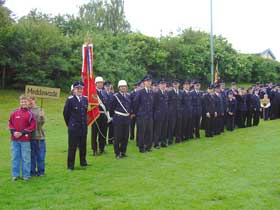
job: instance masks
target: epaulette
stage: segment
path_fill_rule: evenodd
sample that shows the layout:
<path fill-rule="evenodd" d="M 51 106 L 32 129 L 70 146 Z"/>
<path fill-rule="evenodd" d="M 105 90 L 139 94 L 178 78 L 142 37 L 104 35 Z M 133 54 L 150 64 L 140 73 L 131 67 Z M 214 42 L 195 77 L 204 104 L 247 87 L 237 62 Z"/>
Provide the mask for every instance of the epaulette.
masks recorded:
<path fill-rule="evenodd" d="M 71 99 L 75 96 L 72 95 L 67 98 L 70 99 Z"/>

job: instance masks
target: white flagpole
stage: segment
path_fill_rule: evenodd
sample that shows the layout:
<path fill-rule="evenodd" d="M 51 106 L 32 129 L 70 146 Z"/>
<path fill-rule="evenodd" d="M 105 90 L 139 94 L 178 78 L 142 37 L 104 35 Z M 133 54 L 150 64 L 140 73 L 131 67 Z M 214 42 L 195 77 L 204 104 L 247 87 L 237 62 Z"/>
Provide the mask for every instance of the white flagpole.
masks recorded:
<path fill-rule="evenodd" d="M 212 0 L 210 0 L 210 14 L 211 26 L 210 39 L 211 55 L 211 84 L 215 83 L 214 82 L 214 47 L 213 32 L 213 11 Z"/>

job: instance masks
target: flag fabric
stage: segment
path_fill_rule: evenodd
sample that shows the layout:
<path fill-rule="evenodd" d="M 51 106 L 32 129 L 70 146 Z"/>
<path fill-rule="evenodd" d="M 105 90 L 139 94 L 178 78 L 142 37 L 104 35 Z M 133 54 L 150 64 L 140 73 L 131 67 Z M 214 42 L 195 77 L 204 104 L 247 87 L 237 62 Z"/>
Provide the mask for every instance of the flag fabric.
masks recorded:
<path fill-rule="evenodd" d="M 219 75 L 218 67 L 218 63 L 217 61 L 216 65 L 214 79 L 214 83 L 219 83 L 219 78 L 220 80 Z"/>
<path fill-rule="evenodd" d="M 94 80 L 93 67 L 93 45 L 91 44 L 84 44 L 82 48 L 83 56 L 82 73 L 82 77 L 84 84 L 83 95 L 88 97 L 88 102 L 87 121 L 87 125 L 90 126 L 99 116 L 99 109 L 98 105 L 99 105 L 96 88 Z"/>

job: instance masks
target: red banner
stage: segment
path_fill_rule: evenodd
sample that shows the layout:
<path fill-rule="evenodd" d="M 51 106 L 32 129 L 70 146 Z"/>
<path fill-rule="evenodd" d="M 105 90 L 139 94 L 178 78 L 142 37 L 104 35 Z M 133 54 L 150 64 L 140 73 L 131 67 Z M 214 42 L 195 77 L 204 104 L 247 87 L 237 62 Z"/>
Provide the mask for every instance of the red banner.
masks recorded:
<path fill-rule="evenodd" d="M 83 95 L 88 97 L 88 110 L 87 114 L 88 118 L 87 123 L 89 127 L 99 116 L 99 108 L 98 106 L 99 104 L 97 96 L 96 86 L 94 81 L 93 66 L 93 48 L 92 44 L 86 44 L 88 45 L 83 45 L 83 58 L 82 73 L 82 77 L 84 84 Z"/>

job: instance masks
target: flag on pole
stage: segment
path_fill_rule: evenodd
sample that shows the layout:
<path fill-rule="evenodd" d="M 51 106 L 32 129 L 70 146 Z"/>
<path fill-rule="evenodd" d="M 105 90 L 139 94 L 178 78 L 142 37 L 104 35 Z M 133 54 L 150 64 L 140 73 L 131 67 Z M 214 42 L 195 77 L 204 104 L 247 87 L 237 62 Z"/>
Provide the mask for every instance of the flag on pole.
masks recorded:
<path fill-rule="evenodd" d="M 82 73 L 82 77 L 84 84 L 83 95 L 88 97 L 88 102 L 87 121 L 87 125 L 90 126 L 99 116 L 99 108 L 98 106 L 99 104 L 97 96 L 96 86 L 94 81 L 93 66 L 93 45 L 91 44 L 85 43 L 87 44 L 84 44 L 82 49 L 83 55 Z"/>
<path fill-rule="evenodd" d="M 214 83 L 219 83 L 219 73 L 218 66 L 218 62 L 216 62 L 216 65 L 214 79 Z"/>

